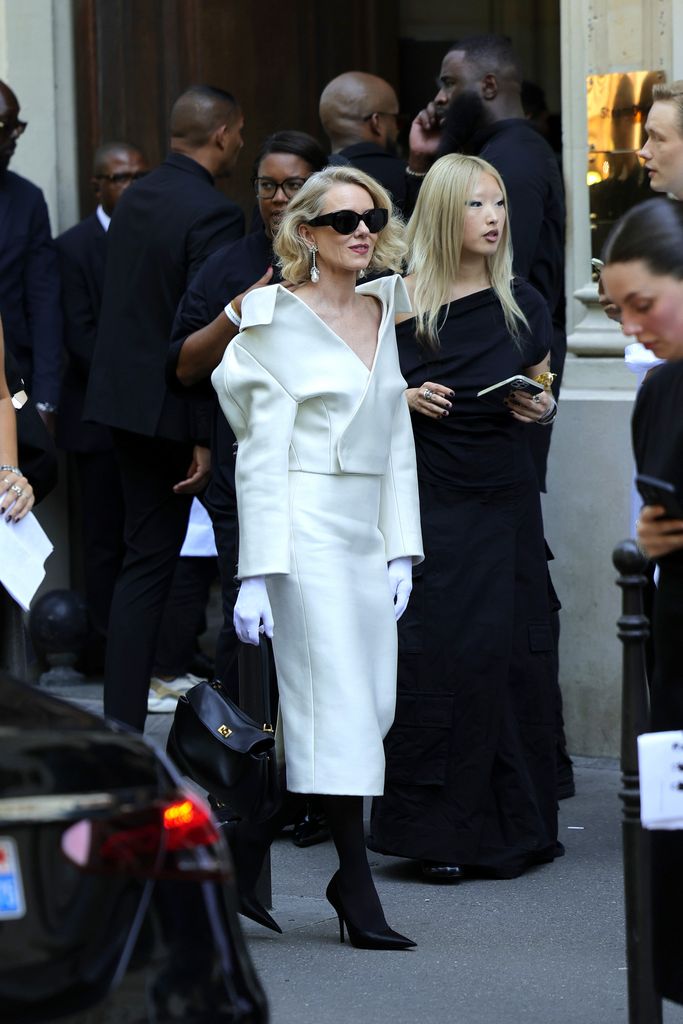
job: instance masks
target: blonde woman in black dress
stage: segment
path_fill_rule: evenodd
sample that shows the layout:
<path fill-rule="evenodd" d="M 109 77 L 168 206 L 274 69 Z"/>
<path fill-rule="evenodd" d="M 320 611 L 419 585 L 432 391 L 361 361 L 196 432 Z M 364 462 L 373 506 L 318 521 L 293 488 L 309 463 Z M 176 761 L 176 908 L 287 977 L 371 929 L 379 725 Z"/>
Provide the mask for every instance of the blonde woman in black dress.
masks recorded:
<path fill-rule="evenodd" d="M 416 443 L 425 562 L 415 570 L 412 602 L 400 623 L 397 716 L 386 742 L 387 776 L 384 796 L 374 801 L 370 848 L 419 861 L 425 878 L 435 881 L 457 880 L 467 873 L 513 878 L 531 865 L 558 855 L 554 731 L 556 709 L 546 563 L 539 493 L 526 435 L 530 422 L 550 423 L 556 407 L 549 389 L 534 400 L 524 394 L 500 408 L 477 399 L 480 390 L 519 373 L 532 377 L 548 373 L 551 322 L 546 303 L 533 287 L 513 276 L 504 184 L 494 167 L 475 157 L 449 156 L 439 159 L 426 177 L 408 231 L 411 270 L 406 280 L 415 316 L 404 318 L 397 331 L 401 369 L 406 380 Z"/>

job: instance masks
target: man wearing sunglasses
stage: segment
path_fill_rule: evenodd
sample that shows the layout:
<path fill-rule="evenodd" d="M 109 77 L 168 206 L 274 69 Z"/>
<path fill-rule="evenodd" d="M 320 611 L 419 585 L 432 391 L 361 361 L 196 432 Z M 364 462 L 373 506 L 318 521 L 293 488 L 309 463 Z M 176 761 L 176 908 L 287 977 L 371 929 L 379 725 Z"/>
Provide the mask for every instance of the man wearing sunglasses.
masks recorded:
<path fill-rule="evenodd" d="M 57 421 L 56 440 L 59 447 L 72 453 L 78 479 L 82 510 L 83 569 L 90 626 L 84 659 L 87 671 L 98 672 L 102 669 L 109 612 L 114 585 L 123 557 L 123 497 L 109 427 L 82 420 L 82 414 L 100 315 L 104 278 L 107 233 L 115 207 L 127 188 L 150 170 L 146 158 L 138 148 L 126 142 L 109 142 L 100 146 L 94 154 L 92 186 L 97 205 L 95 211 L 56 239 L 61 278 L 65 344 L 67 360 Z"/>
<path fill-rule="evenodd" d="M 15 357 L 27 389 L 43 418 L 51 428 L 59 396 L 61 369 L 61 313 L 59 297 L 59 276 L 46 203 L 42 191 L 26 179 L 8 169 L 19 139 L 27 128 L 27 122 L 19 118 L 20 109 L 17 98 L 9 86 L 0 81 L 0 307 L 7 349 Z"/>
<path fill-rule="evenodd" d="M 397 96 L 391 85 L 380 77 L 362 72 L 352 71 L 342 74 L 327 84 L 320 97 L 319 114 L 323 127 L 330 141 L 332 156 L 330 163 L 348 163 L 366 172 L 382 184 L 390 193 L 396 206 L 402 210 L 406 191 L 405 173 L 406 163 L 395 154 L 401 118 Z"/>

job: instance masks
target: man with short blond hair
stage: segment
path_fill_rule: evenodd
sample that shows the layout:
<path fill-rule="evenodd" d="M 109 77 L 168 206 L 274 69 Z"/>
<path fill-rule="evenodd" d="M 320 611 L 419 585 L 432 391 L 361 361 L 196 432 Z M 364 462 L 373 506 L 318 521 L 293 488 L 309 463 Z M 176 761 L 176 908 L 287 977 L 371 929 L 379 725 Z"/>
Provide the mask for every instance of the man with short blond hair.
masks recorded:
<path fill-rule="evenodd" d="M 660 83 L 653 87 L 653 103 L 648 115 L 645 126 L 647 140 L 637 155 L 644 160 L 652 191 L 667 193 L 677 200 L 683 200 L 683 79 L 668 84 Z"/>

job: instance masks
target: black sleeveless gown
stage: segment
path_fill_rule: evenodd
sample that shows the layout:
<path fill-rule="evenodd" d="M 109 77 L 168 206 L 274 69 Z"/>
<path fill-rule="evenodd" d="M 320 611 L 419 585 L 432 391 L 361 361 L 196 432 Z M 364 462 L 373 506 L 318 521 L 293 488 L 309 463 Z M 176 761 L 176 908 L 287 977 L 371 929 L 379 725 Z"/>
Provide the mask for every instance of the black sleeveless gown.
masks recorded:
<path fill-rule="evenodd" d="M 558 856 L 555 748 L 556 687 L 540 497 L 524 424 L 476 398 L 477 391 L 542 361 L 550 347 L 551 324 L 545 301 L 529 284 L 516 280 L 514 293 L 530 324 L 517 346 L 507 331 L 500 302 L 491 288 L 444 306 L 439 351 L 430 354 L 416 342 L 412 319 L 397 327 L 401 371 L 411 388 L 431 379 L 455 391 L 451 415 L 438 421 L 414 415 L 425 563 L 416 568 L 411 602 L 399 623 L 398 695 L 395 722 L 385 742 L 387 764 L 384 796 L 374 800 L 369 848 L 392 855 L 458 864 L 477 874 L 514 878 L 531 865 Z"/>

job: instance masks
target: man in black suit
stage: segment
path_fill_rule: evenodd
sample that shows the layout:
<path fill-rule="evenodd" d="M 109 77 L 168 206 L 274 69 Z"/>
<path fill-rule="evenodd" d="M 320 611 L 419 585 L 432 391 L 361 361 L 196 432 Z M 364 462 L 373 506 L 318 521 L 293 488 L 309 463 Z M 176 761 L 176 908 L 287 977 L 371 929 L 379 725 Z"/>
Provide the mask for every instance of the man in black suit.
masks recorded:
<path fill-rule="evenodd" d="M 181 95 L 171 111 L 171 152 L 161 166 L 127 190 L 118 205 L 110 227 L 101 316 L 83 416 L 112 428 L 126 511 L 124 563 L 112 599 L 105 667 L 105 713 L 142 730 L 144 724 L 150 678 L 163 608 L 187 525 L 192 496 L 205 487 L 209 471 L 209 409 L 168 392 L 165 381 L 165 363 L 175 310 L 192 277 L 212 251 L 243 234 L 244 220 L 241 210 L 214 188 L 214 178 L 231 173 L 241 149 L 243 118 L 237 102 L 229 93 L 207 86 L 194 86 Z"/>
<path fill-rule="evenodd" d="M 397 96 L 391 85 L 380 77 L 363 72 L 351 71 L 340 75 L 327 84 L 320 97 L 319 114 L 323 127 L 330 141 L 333 156 L 330 162 L 335 164 L 335 156 L 342 159 L 336 162 L 349 163 L 372 176 L 388 190 L 399 209 L 403 208 L 406 190 L 405 173 L 406 163 L 396 155 L 396 144 L 399 127 L 399 108 Z"/>
<path fill-rule="evenodd" d="M 51 426 L 58 401 L 60 388 L 62 331 L 57 260 L 52 240 L 47 208 L 42 191 L 26 179 L 8 170 L 18 140 L 28 125 L 19 118 L 20 107 L 16 96 L 6 84 L 0 81 L 0 313 L 3 321 L 6 346 L 18 363 L 22 377 L 44 420 Z"/>
<path fill-rule="evenodd" d="M 91 672 L 102 671 L 109 613 L 115 581 L 120 571 L 124 552 L 123 534 L 124 512 L 123 497 L 110 429 L 102 424 L 83 422 L 82 414 L 100 315 L 104 282 L 107 231 L 115 208 L 125 189 L 148 171 L 147 160 L 138 148 L 124 142 L 109 142 L 99 147 L 94 155 L 92 186 L 98 203 L 96 211 L 58 237 L 56 244 L 61 275 L 65 346 L 68 356 L 57 419 L 56 438 L 59 448 L 72 452 L 80 489 L 85 589 L 90 625 L 84 660 L 86 669 Z"/>

